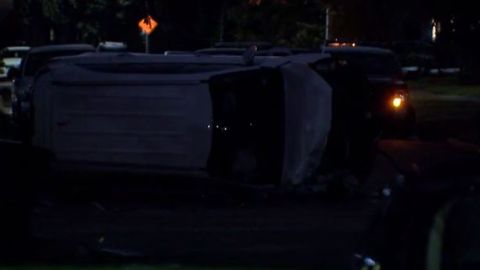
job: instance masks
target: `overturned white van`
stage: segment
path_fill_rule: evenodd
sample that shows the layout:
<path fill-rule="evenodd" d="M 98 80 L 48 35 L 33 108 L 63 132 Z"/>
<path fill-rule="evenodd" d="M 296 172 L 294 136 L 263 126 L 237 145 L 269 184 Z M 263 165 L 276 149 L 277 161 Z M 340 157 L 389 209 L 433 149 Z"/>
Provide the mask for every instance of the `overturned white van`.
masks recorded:
<path fill-rule="evenodd" d="M 320 163 L 331 124 L 331 87 L 308 66 L 326 57 L 321 55 L 295 56 L 282 58 L 258 57 L 253 64 L 246 65 L 242 57 L 232 56 L 223 56 L 115 54 L 91 54 L 60 59 L 53 62 L 37 75 L 33 89 L 33 126 L 32 145 L 52 153 L 52 169 L 89 171 L 194 175 L 253 183 L 287 185 L 302 183 Z"/>

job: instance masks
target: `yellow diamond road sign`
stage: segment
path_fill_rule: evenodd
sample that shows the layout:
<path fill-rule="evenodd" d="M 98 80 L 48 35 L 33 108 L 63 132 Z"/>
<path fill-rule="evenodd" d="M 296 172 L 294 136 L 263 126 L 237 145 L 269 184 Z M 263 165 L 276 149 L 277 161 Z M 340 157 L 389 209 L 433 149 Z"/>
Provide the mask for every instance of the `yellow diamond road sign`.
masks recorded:
<path fill-rule="evenodd" d="M 138 24 L 139 27 L 142 31 L 144 33 L 147 35 L 150 35 L 155 29 L 158 25 L 158 23 L 149 15 L 139 21 Z"/>

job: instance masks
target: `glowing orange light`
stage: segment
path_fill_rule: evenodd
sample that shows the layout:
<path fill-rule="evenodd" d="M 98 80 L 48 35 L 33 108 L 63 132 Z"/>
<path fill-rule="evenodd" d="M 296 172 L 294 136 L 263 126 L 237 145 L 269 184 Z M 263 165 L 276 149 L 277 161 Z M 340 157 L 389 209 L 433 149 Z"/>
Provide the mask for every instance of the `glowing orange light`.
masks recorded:
<path fill-rule="evenodd" d="M 356 43 L 339 42 L 333 42 L 328 45 L 331 47 L 355 47 L 357 46 Z"/>
<path fill-rule="evenodd" d="M 404 100 L 405 99 L 401 96 L 396 96 L 398 97 L 394 97 L 392 101 L 392 106 L 396 109 L 398 109 L 402 107 Z"/>
<path fill-rule="evenodd" d="M 148 16 L 140 20 L 138 23 L 139 28 L 143 31 L 142 32 L 146 34 L 146 35 L 150 35 L 155 29 L 158 25 L 158 24 L 149 14 Z"/>

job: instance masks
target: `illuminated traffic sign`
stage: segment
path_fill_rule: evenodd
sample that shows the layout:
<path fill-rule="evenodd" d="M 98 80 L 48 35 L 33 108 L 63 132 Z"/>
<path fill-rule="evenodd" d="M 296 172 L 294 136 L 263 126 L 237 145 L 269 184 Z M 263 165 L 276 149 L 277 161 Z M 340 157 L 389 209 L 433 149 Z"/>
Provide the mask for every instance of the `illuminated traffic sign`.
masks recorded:
<path fill-rule="evenodd" d="M 149 15 L 139 21 L 138 24 L 139 28 L 141 29 L 144 34 L 149 35 L 153 32 L 158 25 L 158 23 Z"/>

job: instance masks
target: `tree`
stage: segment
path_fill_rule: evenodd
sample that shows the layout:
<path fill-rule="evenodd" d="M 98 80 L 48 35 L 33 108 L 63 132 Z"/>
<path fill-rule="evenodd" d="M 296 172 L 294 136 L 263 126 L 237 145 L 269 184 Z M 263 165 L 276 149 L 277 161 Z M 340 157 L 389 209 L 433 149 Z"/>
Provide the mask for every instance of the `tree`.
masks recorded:
<path fill-rule="evenodd" d="M 228 9 L 226 31 L 229 34 L 224 37 L 228 40 L 241 41 L 267 41 L 275 44 L 296 47 L 318 47 L 322 42 L 324 38 L 324 32 L 325 10 L 323 5 L 316 1 L 294 0 L 262 0 L 264 1 L 254 0 L 256 1 L 241 2 Z"/>
<path fill-rule="evenodd" d="M 95 44 L 100 41 L 108 39 L 121 39 L 128 37 L 131 32 L 132 28 L 136 30 L 136 25 L 132 26 L 130 24 L 134 16 L 140 18 L 142 11 L 138 4 L 144 1 L 134 0 L 91 0 L 87 1 L 81 0 L 24 0 L 19 2 L 19 8 L 24 19 L 24 27 L 32 31 L 26 35 L 31 39 L 28 41 L 34 45 L 44 44 L 50 42 L 58 43 L 75 42 L 83 42 Z M 140 42 L 140 37 L 138 37 L 138 42 Z"/>
<path fill-rule="evenodd" d="M 170 0 L 155 1 L 147 0 L 18 0 L 23 20 L 23 29 L 27 29 L 24 37 L 28 44 L 35 45 L 50 43 L 83 42 L 94 44 L 106 40 L 126 41 L 131 49 L 138 50 L 142 49 L 142 39 L 136 23 L 149 12 L 159 23 L 159 27 L 150 36 L 152 52 L 170 49 L 182 49 L 189 50 L 209 46 L 223 37 L 227 40 L 265 40 L 280 44 L 306 47 L 319 45 L 323 36 L 323 6 L 312 0 L 196 0 L 188 1 L 188 9 L 184 1 Z"/>

